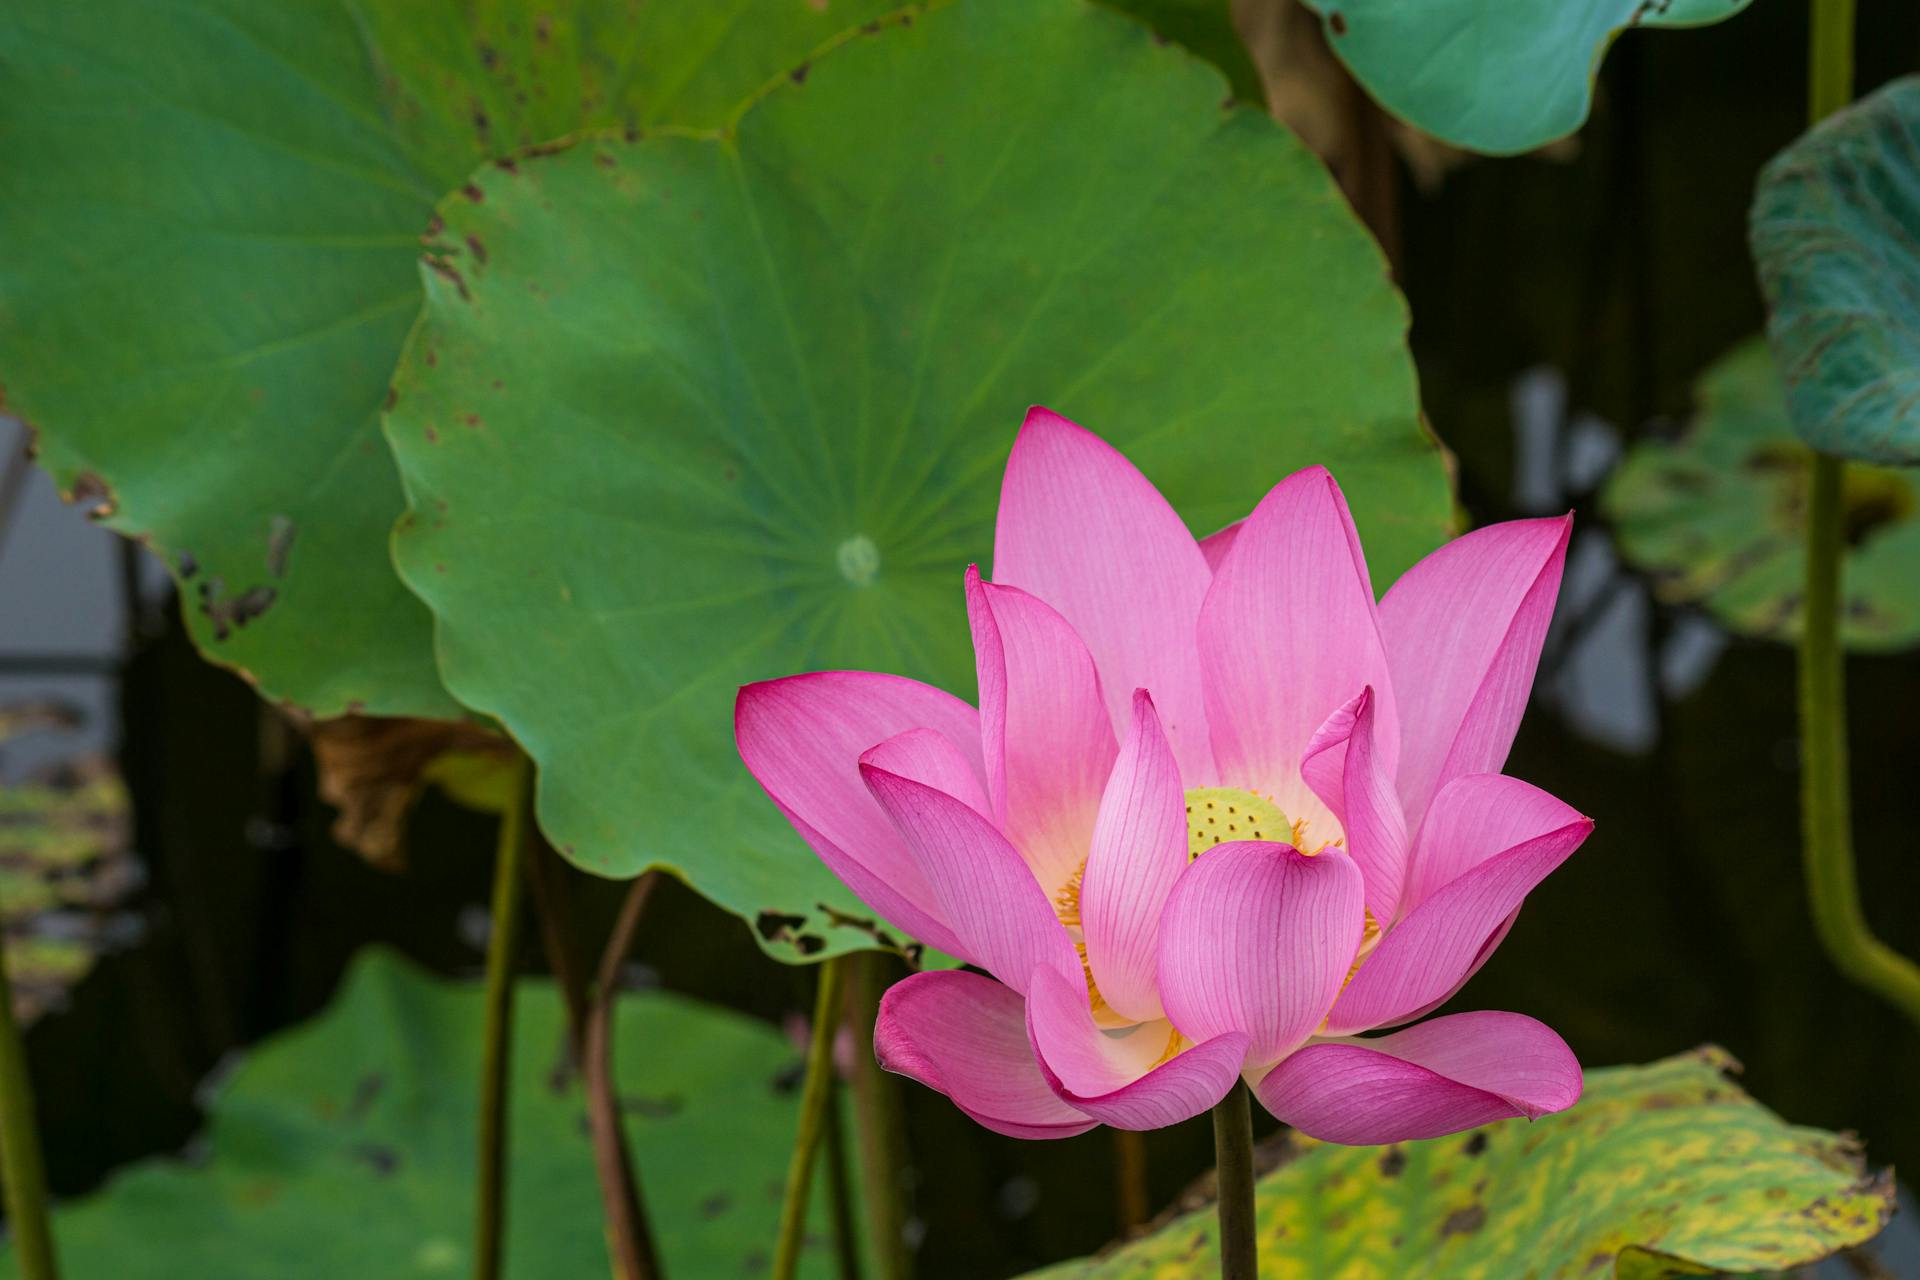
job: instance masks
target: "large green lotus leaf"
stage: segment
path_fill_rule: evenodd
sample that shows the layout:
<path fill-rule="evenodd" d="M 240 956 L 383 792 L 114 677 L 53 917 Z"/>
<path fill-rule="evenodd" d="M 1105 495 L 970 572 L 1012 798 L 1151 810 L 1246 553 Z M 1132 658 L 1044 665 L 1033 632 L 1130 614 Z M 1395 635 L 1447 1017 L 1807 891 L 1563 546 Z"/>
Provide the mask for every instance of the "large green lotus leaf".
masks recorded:
<path fill-rule="evenodd" d="M 1505 1121 L 1469 1135 L 1383 1147 L 1339 1147 L 1291 1137 L 1278 1154 L 1281 1166 L 1258 1183 L 1256 1215 L 1262 1275 L 1270 1280 L 1383 1280 L 1420 1276 L 1483 1280 L 1619 1277 L 1627 1280 L 1795 1267 L 1868 1240 L 1883 1227 L 1895 1207 L 1892 1176 L 1867 1173 L 1850 1139 L 1784 1123 L 1726 1079 L 1732 1061 L 1720 1050 L 1705 1049 L 1649 1065 L 1591 1071 L 1583 1100 L 1570 1111 L 1531 1122 Z M 1037 1272 L 1029 1280 L 1136 1280 L 1214 1275 L 1218 1265 L 1214 1209 L 1207 1204 L 1110 1253 Z"/>
<path fill-rule="evenodd" d="M 1756 338 L 1735 349 L 1708 370 L 1697 385 L 1695 416 L 1684 432 L 1673 440 L 1647 439 L 1635 444 L 1603 493 L 1603 508 L 1628 559 L 1651 574 L 1656 595 L 1672 604 L 1697 603 L 1736 633 L 1787 640 L 1798 634 L 1804 577 L 1806 499 L 1812 453 L 1794 434 L 1778 372 L 1766 343 Z M 1908 472 L 1860 464 L 1847 468 L 1842 498 L 1848 527 L 1842 636 L 1846 644 L 1860 650 L 1891 650 L 1920 643 L 1920 601 L 1913 590 L 1920 568 L 1920 491 Z"/>
<path fill-rule="evenodd" d="M 1233 21 L 1232 0 L 1099 0 L 1109 6 L 1140 18 L 1161 36 L 1178 43 L 1216 66 L 1226 75 L 1235 95 L 1245 102 L 1258 105 L 1266 101 L 1260 76 Z"/>
<path fill-rule="evenodd" d="M 1421 0 L 1303 0 L 1323 16 L 1329 44 L 1366 89 L 1386 109 L 1424 131 L 1460 147 L 1492 154 L 1522 153 L 1574 132 L 1586 120 L 1600 63 L 1609 44 L 1627 27 L 1684 27 L 1717 22 L 1740 12 L 1748 0 Z"/>
<path fill-rule="evenodd" d="M 323 1015 L 258 1047 L 218 1086 L 204 1159 L 156 1159 L 121 1172 L 100 1193 L 57 1210 L 53 1230 L 68 1274 L 131 1280 L 465 1276 L 471 1273 L 478 1054 L 483 1032 L 483 994 L 476 985 L 435 980 L 387 952 L 360 955 L 336 1001 Z M 745 1276 L 765 1267 L 776 1236 L 785 1166 L 797 1117 L 799 1056 L 771 1028 L 723 1010 L 657 991 L 623 999 L 617 1018 L 616 1065 L 632 1148 L 663 1266 L 675 1276 Z M 568 1280 L 609 1274 L 598 1189 L 578 1078 L 558 1072 L 565 1012 L 551 983 L 526 981 L 517 994 L 505 1274 L 525 1280 Z M 823 1194 L 817 1195 L 801 1271 L 816 1278 L 835 1274 Z M 16 1274 L 11 1254 L 0 1258 L 0 1275 Z"/>
<path fill-rule="evenodd" d="M 0 370 L 7 410 L 39 428 L 42 461 L 65 491 L 165 555 L 186 593 L 188 622 L 204 653 L 253 677 L 266 693 L 314 711 L 449 715 L 458 711 L 436 678 L 428 614 L 393 575 L 386 539 L 404 500 L 376 421 L 390 370 L 418 308 L 417 242 L 437 199 L 483 159 L 589 125 L 716 124 L 743 98 L 839 30 L 890 6 L 883 0 L 647 0 L 356 3 L 352 0 L 13 0 L 0 8 Z"/>
<path fill-rule="evenodd" d="M 722 137 L 599 138 L 476 176 L 474 188 L 446 200 L 425 312 L 399 369 L 387 427 L 413 502 L 395 540 L 401 573 L 437 614 L 443 674 L 464 703 L 499 717 L 539 763 L 541 827 L 586 869 L 623 877 L 661 865 L 752 922 L 775 954 L 793 959 L 873 944 L 871 918 L 808 853 L 736 758 L 731 705 L 740 683 L 818 668 L 899 671 L 969 695 L 974 673 L 961 589 L 964 566 L 990 557 L 999 476 L 1026 405 L 1042 401 L 1106 434 L 1164 488 L 1199 532 L 1233 521 L 1288 470 L 1322 461 L 1343 479 L 1382 585 L 1445 535 L 1451 498 L 1441 454 L 1420 427 L 1403 309 L 1381 258 L 1314 157 L 1262 114 L 1225 107 L 1217 74 L 1124 18 L 1075 0 L 968 0 L 855 39 L 782 84 Z"/>
<path fill-rule="evenodd" d="M 1901 467 L 1920 464 L 1920 258 L 1920 75 L 1898 80 L 1821 123 L 1767 164 L 1759 182 L 1750 226 L 1752 248 L 1769 309 L 1768 334 L 1786 383 L 1788 405 L 1800 437 L 1824 452 Z"/>

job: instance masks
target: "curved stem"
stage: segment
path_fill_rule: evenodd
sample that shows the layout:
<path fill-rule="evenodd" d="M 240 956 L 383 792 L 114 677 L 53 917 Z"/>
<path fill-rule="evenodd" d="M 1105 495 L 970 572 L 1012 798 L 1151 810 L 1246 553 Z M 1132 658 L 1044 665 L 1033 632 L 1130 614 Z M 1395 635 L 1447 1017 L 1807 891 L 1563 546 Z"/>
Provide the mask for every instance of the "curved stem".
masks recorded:
<path fill-rule="evenodd" d="M 659 872 L 652 870 L 635 881 L 625 899 L 600 963 L 595 989 L 587 1013 L 582 1053 L 591 1133 L 601 1191 L 609 1248 L 618 1280 L 657 1280 L 662 1274 L 645 1211 L 639 1182 L 626 1144 L 613 1064 L 613 1017 L 621 967 L 634 942 L 646 903 L 658 881 Z"/>
<path fill-rule="evenodd" d="M 841 1023 L 840 997 L 845 959 L 836 957 L 821 964 L 798 1129 L 791 1156 L 772 1272 L 773 1280 L 794 1280 L 805 1226 L 812 1172 L 836 1081 L 832 1057 L 833 1043 Z"/>
<path fill-rule="evenodd" d="M 519 923 L 526 820 L 532 771 L 523 754 L 516 758 L 511 799 L 500 817 L 494 873 L 486 972 L 484 1049 L 480 1112 L 474 1274 L 477 1280 L 497 1280 L 501 1270 L 506 1214 L 507 1115 L 510 1079 L 514 971 L 519 939 Z"/>
<path fill-rule="evenodd" d="M 1849 978 L 1897 1005 L 1920 1027 L 1920 967 L 1876 939 L 1864 917 L 1859 896 L 1852 843 L 1842 649 L 1838 638 L 1844 549 L 1842 497 L 1843 461 L 1817 453 L 1813 459 L 1808 509 L 1806 585 L 1799 668 L 1799 696 L 1803 763 L 1802 784 L 1803 851 L 1810 904 L 1818 935 L 1835 963 Z"/>
<path fill-rule="evenodd" d="M 4 1179 L 5 1209 L 22 1280 L 56 1280 L 58 1268 L 47 1212 L 44 1167 L 23 1040 L 14 1016 L 10 986 L 5 967 L 4 948 L 0 946 L 0 1178 Z"/>
<path fill-rule="evenodd" d="M 1259 1271 L 1255 1238 L 1253 1146 L 1250 1094 L 1244 1081 L 1236 1081 L 1232 1090 L 1212 1111 L 1216 1151 L 1217 1200 L 1221 1280 L 1255 1280 Z"/>

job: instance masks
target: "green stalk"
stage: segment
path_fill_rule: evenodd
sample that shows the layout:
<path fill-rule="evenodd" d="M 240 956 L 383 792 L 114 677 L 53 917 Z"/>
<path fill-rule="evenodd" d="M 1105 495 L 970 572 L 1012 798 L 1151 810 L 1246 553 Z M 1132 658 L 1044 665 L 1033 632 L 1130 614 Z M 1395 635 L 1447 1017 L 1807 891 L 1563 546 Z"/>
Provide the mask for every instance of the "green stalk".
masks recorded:
<path fill-rule="evenodd" d="M 1253 1145 L 1250 1094 L 1244 1081 L 1236 1081 L 1233 1088 L 1212 1112 L 1216 1151 L 1217 1202 L 1221 1280 L 1256 1280 L 1259 1268 L 1255 1235 Z"/>
<path fill-rule="evenodd" d="M 1853 97 L 1853 56 L 1855 17 L 1855 0 L 1811 0 L 1811 36 L 1809 66 L 1809 121 L 1816 123 L 1849 104 Z"/>
<path fill-rule="evenodd" d="M 1800 649 L 1799 692 L 1803 766 L 1802 785 L 1803 845 L 1807 886 L 1817 933 L 1835 963 L 1850 979 L 1895 1004 L 1920 1026 L 1920 968 L 1875 937 L 1863 915 L 1857 882 L 1851 828 L 1842 650 L 1838 636 L 1845 546 L 1842 503 L 1843 460 L 1818 453 L 1813 458 L 1808 509 L 1806 588 Z M 1821 8 L 1851 8 L 1818 0 L 1816 18 Z"/>
<path fill-rule="evenodd" d="M 4 1179 L 5 1209 L 22 1280 L 56 1280 L 58 1269 L 48 1217 L 44 1168 L 23 1039 L 14 1017 L 10 986 L 5 967 L 4 948 L 0 946 L 0 1178 Z"/>
<path fill-rule="evenodd" d="M 1115 1163 L 1116 1195 L 1120 1232 L 1124 1238 L 1144 1226 L 1150 1217 L 1146 1151 L 1144 1133 L 1133 1130 L 1113 1129 Z"/>
<path fill-rule="evenodd" d="M 836 1083 L 832 1054 L 834 1038 L 841 1024 L 841 991 L 845 958 L 833 958 L 821 964 L 798 1130 L 791 1156 L 772 1272 L 773 1280 L 794 1280 L 804 1233 L 812 1174 Z"/>
<path fill-rule="evenodd" d="M 903 1105 L 897 1077 L 879 1067 L 871 1048 L 880 995 L 895 961 L 887 953 L 870 951 L 847 956 L 847 1022 L 857 1040 L 853 1074 L 853 1096 L 870 1255 L 878 1280 L 911 1280 L 911 1260 L 906 1241 L 908 1160 Z"/>
<path fill-rule="evenodd" d="M 483 1066 L 480 1114 L 474 1268 L 475 1280 L 496 1280 L 500 1276 L 506 1220 L 507 1110 L 509 1096 L 515 960 L 517 955 L 526 822 L 532 773 L 524 754 L 516 759 L 510 799 L 499 820 L 487 956 Z"/>

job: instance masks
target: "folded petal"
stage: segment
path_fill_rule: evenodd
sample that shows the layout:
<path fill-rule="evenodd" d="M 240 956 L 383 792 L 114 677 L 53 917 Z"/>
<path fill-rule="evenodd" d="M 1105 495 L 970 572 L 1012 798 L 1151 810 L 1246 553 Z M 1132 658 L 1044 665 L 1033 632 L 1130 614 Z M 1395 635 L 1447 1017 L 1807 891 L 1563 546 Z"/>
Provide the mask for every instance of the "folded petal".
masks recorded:
<path fill-rule="evenodd" d="M 1161 999 L 1172 1022 L 1189 1039 L 1199 1041 L 1238 1031 L 1250 1036 L 1249 1061 L 1256 1065 L 1272 1061 L 1301 1043 L 1320 1026 L 1342 985 L 1361 941 L 1364 922 L 1364 885 L 1352 861 L 1335 848 L 1308 857 L 1283 844 L 1249 841 L 1217 845 L 1194 861 L 1175 885 L 1162 920 L 1158 976 Z"/>
<path fill-rule="evenodd" d="M 1328 1035 L 1342 1035 L 1397 1023 L 1419 1015 L 1455 989 L 1488 953 L 1486 945 L 1504 927 L 1529 892 L 1573 852 L 1591 831 L 1591 820 L 1584 818 L 1502 852 L 1437 890 L 1386 933 L 1340 994 L 1325 1029 Z"/>
<path fill-rule="evenodd" d="M 1059 893 L 1079 871 L 1087 855 L 1100 799 L 1117 750 L 1093 660 L 1080 638 L 1058 612 L 1025 591 L 981 581 L 976 569 L 968 568 L 966 588 L 980 690 L 982 737 L 988 793 L 1000 825 L 1049 893 Z"/>
<path fill-rule="evenodd" d="M 736 741 L 742 760 L 779 809 L 835 875 L 863 902 L 898 928 L 940 950 L 952 952 L 958 943 L 941 917 L 932 892 L 893 824 L 873 801 L 859 774 L 860 755 L 876 744 L 909 729 L 926 728 L 943 735 L 978 774 L 979 719 L 973 707 L 939 689 L 897 676 L 862 672 L 821 672 L 747 685 L 736 696 Z"/>
<path fill-rule="evenodd" d="M 1179 1047 L 1170 1025 L 1163 1021 L 1140 1025 L 1117 1035 L 1100 1030 L 1092 1019 L 1084 985 L 1069 982 L 1049 969 L 1037 971 L 1027 997 L 1027 1033 L 1039 1058 L 1042 1072 L 1058 1096 L 1076 1109 L 1114 1127 L 1141 1130 L 1173 1125 L 1209 1110 L 1225 1096 L 1244 1067 L 1248 1039 L 1243 1033 L 1227 1033 L 1167 1057 Z"/>
<path fill-rule="evenodd" d="M 1276 1066 L 1254 1089 L 1271 1114 L 1309 1136 L 1335 1143 L 1366 1145 L 1438 1137 L 1509 1117 L 1535 1118 L 1573 1106 L 1582 1092 L 1582 1073 L 1572 1052 L 1551 1029 L 1523 1015 L 1500 1012 L 1471 1012 L 1442 1017 L 1378 1039 L 1312 1043 Z"/>
<path fill-rule="evenodd" d="M 1376 921 L 1392 922 L 1402 894 L 1407 864 L 1407 831 L 1393 783 L 1375 743 L 1375 697 L 1370 687 L 1328 719 L 1311 741 L 1302 764 L 1302 777 L 1330 810 L 1344 832 L 1345 849 L 1361 871 L 1366 887 L 1366 905 Z"/>
<path fill-rule="evenodd" d="M 1099 669 L 1113 726 L 1122 731 L 1130 718 L 1130 693 L 1138 687 L 1152 690 L 1175 755 L 1190 778 L 1211 773 L 1211 753 L 1195 647 L 1195 624 L 1211 577 L 1201 551 L 1180 516 L 1126 458 L 1095 435 L 1042 407 L 1030 410 L 1010 456 L 1002 487 L 992 563 L 995 581 L 1031 592 L 1060 611 L 1085 641 Z"/>
<path fill-rule="evenodd" d="M 919 972 L 890 987 L 881 998 L 873 1046 L 881 1067 L 912 1078 L 948 1096 L 963 1111 L 985 1127 L 1007 1136 L 1030 1139 L 1070 1137 L 1094 1127 L 1097 1122 L 1060 1099 L 1044 1077 L 1026 1033 L 1025 1001 L 1011 989 L 987 977 L 963 971 Z"/>
<path fill-rule="evenodd" d="M 1207 709 L 1221 783 L 1271 796 L 1291 816 L 1315 803 L 1298 780 L 1301 762 L 1317 728 L 1359 691 L 1371 685 L 1377 698 L 1375 743 L 1390 775 L 1398 752 L 1398 729 L 1384 643 L 1360 542 L 1342 493 L 1326 469 L 1312 466 L 1281 481 L 1241 526 L 1218 569 L 1200 615 L 1199 644 Z"/>
<path fill-rule="evenodd" d="M 1111 1008 L 1136 1023 L 1163 1017 L 1156 984 L 1160 919 L 1169 893 L 1189 863 L 1184 797 L 1178 768 L 1147 690 L 1135 692 L 1130 728 L 1103 795 L 1080 890 L 1079 914 L 1088 963 L 1101 996 Z"/>
<path fill-rule="evenodd" d="M 954 955 L 989 972 L 1023 995 L 1034 969 L 1049 966 L 1079 982 L 1083 973 L 1078 954 L 1047 897 L 1021 858 L 990 821 L 961 800 L 929 786 L 867 763 L 859 767 L 870 793 L 898 829 L 940 914 L 955 939 Z"/>
<path fill-rule="evenodd" d="M 1399 708 L 1402 738 L 1397 783 L 1410 829 L 1417 832 L 1430 800 L 1447 780 L 1462 774 L 1498 772 L 1503 765 L 1525 707 L 1559 587 L 1571 525 L 1570 517 L 1501 523 L 1475 530 L 1437 549 L 1400 577 L 1380 603 L 1380 612 Z"/>
<path fill-rule="evenodd" d="M 990 816 L 991 809 L 979 771 L 945 735 L 931 729 L 915 728 L 893 736 L 874 746 L 861 755 L 859 762 L 924 784 L 959 799 L 984 816 Z"/>
<path fill-rule="evenodd" d="M 1493 856 L 1526 842 L 1587 821 L 1581 814 L 1550 794 L 1526 782 L 1500 774 L 1468 774 L 1450 780 L 1434 796 L 1414 849 L 1403 910 L 1410 910 L 1431 897 L 1433 893 Z"/>

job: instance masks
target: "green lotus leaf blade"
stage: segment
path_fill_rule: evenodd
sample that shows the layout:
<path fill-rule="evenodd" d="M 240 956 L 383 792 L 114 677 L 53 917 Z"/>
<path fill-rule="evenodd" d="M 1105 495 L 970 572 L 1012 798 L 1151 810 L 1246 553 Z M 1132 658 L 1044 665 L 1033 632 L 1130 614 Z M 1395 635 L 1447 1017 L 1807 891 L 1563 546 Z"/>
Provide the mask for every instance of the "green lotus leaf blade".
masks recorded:
<path fill-rule="evenodd" d="M 53 1224 L 68 1272 L 140 1280 L 184 1275 L 310 1277 L 470 1274 L 479 1051 L 483 1033 L 483 993 L 477 985 L 435 979 L 388 952 L 369 951 L 358 957 L 334 1002 L 322 1015 L 255 1048 L 217 1089 L 204 1160 L 155 1159 L 120 1172 L 99 1193 L 57 1209 Z M 745 1275 L 765 1266 L 775 1238 L 788 1149 L 797 1119 L 796 1051 L 772 1029 L 737 1014 L 659 991 L 623 998 L 614 1034 L 618 1088 L 661 1262 L 679 1276 Z M 505 1272 L 528 1278 L 603 1275 L 608 1271 L 599 1195 L 579 1079 L 559 1073 L 566 1013 L 551 983 L 523 980 L 515 1000 Z M 824 1194 L 819 1194 L 802 1258 L 802 1275 L 835 1275 Z M 16 1274 L 11 1253 L 0 1255 L 0 1275 Z"/>
<path fill-rule="evenodd" d="M 1893 1178 L 1868 1172 L 1849 1138 L 1789 1125 L 1750 1098 L 1726 1077 L 1732 1061 L 1720 1050 L 1705 1049 L 1652 1064 L 1590 1071 L 1584 1097 L 1572 1110 L 1533 1121 L 1507 1120 L 1471 1134 L 1386 1147 L 1340 1147 L 1292 1137 L 1280 1153 L 1281 1165 L 1258 1183 L 1256 1217 L 1263 1276 L 1284 1280 L 1427 1275 L 1486 1280 L 1525 1275 L 1547 1280 L 1605 1275 L 1642 1280 L 1674 1275 L 1783 1270 L 1817 1260 L 1877 1235 L 1893 1211 Z M 1115 1280 L 1212 1274 L 1219 1263 L 1211 1205 L 1178 1216 L 1154 1233 L 1101 1255 L 1035 1272 L 1032 1280 Z"/>
<path fill-rule="evenodd" d="M 581 866 L 615 876 L 663 865 L 747 920 L 787 959 L 871 945 L 871 916 L 827 875 L 737 761 L 731 704 L 740 683 L 814 669 L 893 670 L 970 696 L 974 672 L 960 585 L 965 565 L 989 560 L 1000 473 L 1025 407 L 1041 401 L 1099 430 L 1136 460 L 1202 533 L 1238 518 L 1288 470 L 1322 461 L 1343 481 L 1383 583 L 1446 535 L 1451 495 L 1441 455 L 1420 427 L 1403 310 L 1379 256 L 1312 155 L 1263 115 L 1222 107 L 1224 84 L 1207 66 L 1094 5 L 968 0 L 854 39 L 760 101 L 727 138 L 598 138 L 476 178 L 478 197 L 449 197 L 421 324 L 402 360 L 386 425 L 412 501 L 394 544 L 403 576 L 437 614 L 444 675 L 464 702 L 498 716 L 539 762 L 541 826 Z"/>
<path fill-rule="evenodd" d="M 1920 126 L 1920 75 L 1896 81 L 1827 119 L 1783 151 L 1763 169 L 1751 215 L 1750 240 L 1769 310 L 1768 335 L 1783 376 L 1793 423 L 1803 440 L 1827 453 L 1899 467 L 1920 464 L 1920 295 L 1912 284 L 1920 270 L 1920 169 L 1915 162 Z"/>
<path fill-rule="evenodd" d="M 527 0 L 488 5 L 215 0 L 105 0 L 76 9 L 57 0 L 23 0 L 0 11 L 0 132 L 8 138 L 0 189 L 0 376 L 6 410 L 38 429 L 42 461 L 64 491 L 163 554 L 181 585 L 191 632 L 205 654 L 252 677 L 266 694 L 322 715 L 345 711 L 442 716 L 458 713 L 435 673 L 430 617 L 393 574 L 387 538 L 404 498 L 377 424 L 389 372 L 418 309 L 417 244 L 437 199 L 482 160 L 591 125 L 718 125 L 746 97 L 836 33 L 891 6 L 875 0 L 762 0 L 719 7 L 696 0 L 593 0 L 564 10 Z"/>
<path fill-rule="evenodd" d="M 1706 371 L 1696 384 L 1696 413 L 1683 432 L 1671 439 L 1647 438 L 1634 444 L 1602 493 L 1602 508 L 1627 559 L 1650 576 L 1656 596 L 1670 604 L 1698 604 L 1722 625 L 1738 634 L 1786 640 L 1798 635 L 1804 566 L 1804 521 L 1811 452 L 1796 436 L 1773 354 L 1757 337 L 1735 348 Z M 1846 471 L 1842 499 L 1848 537 L 1842 636 L 1848 647 L 1863 651 L 1896 650 L 1920 643 L 1920 607 L 1910 588 L 1920 570 L 1920 488 L 1911 472 L 1859 463 Z"/>
<path fill-rule="evenodd" d="M 1380 105 L 1409 123 L 1453 145 L 1496 155 L 1527 151 L 1575 132 L 1584 122 L 1591 105 L 1593 85 L 1607 47 L 1630 27 L 1687 27 L 1721 21 L 1738 13 L 1750 0 L 1515 0 L 1494 5 L 1478 0 L 1304 0 L 1323 16 L 1329 44 Z"/>
<path fill-rule="evenodd" d="M 1232 0 L 1098 0 L 1114 9 L 1130 14 L 1147 23 L 1158 35 L 1181 45 L 1218 68 L 1227 77 L 1233 92 L 1242 101 L 1256 105 L 1265 103 L 1265 90 L 1250 54 L 1233 21 Z"/>

